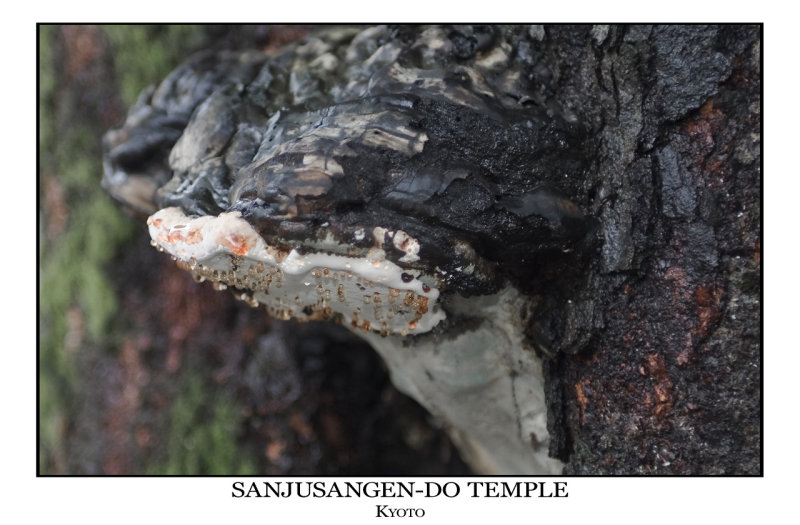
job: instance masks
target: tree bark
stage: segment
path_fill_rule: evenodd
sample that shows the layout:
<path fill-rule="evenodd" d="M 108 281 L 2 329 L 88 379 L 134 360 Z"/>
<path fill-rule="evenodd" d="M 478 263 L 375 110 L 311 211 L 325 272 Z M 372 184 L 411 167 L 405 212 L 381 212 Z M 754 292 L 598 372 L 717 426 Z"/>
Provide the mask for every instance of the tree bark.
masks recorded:
<path fill-rule="evenodd" d="M 566 461 L 566 474 L 656 473 L 685 474 L 759 474 L 761 470 L 761 152 L 761 34 L 758 26 L 694 26 L 611 26 L 546 28 L 539 56 L 549 57 L 555 92 L 597 136 L 597 151 L 588 183 L 599 189 L 592 213 L 601 220 L 603 244 L 575 308 L 576 333 L 590 331 L 585 345 L 576 356 L 563 354 L 550 362 L 547 378 L 553 451 Z"/>

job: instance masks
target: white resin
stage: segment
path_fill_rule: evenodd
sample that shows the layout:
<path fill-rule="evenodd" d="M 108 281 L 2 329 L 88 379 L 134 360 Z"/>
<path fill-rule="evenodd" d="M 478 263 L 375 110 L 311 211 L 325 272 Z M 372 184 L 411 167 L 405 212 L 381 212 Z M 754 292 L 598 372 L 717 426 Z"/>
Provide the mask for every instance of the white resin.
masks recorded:
<path fill-rule="evenodd" d="M 426 333 L 446 317 L 437 304 L 438 290 L 423 283 L 416 271 L 404 270 L 387 259 L 383 249 L 373 247 L 365 257 L 351 257 L 323 252 L 301 254 L 296 250 L 281 250 L 268 244 L 238 213 L 223 213 L 218 216 L 187 217 L 179 208 L 167 208 L 159 211 L 148 219 L 150 234 L 155 245 L 183 262 L 198 280 L 212 280 L 219 287 L 235 287 L 242 290 L 241 298 L 254 305 L 262 303 L 279 318 L 326 319 L 340 314 L 345 325 L 365 332 L 374 331 L 385 335 Z"/>

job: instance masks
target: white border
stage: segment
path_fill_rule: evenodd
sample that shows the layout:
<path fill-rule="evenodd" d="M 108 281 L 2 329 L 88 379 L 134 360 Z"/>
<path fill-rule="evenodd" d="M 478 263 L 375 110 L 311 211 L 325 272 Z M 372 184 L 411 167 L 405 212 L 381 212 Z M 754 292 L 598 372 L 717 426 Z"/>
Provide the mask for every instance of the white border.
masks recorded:
<path fill-rule="evenodd" d="M 757 2 L 708 3 L 677 1 L 643 9 L 640 2 L 565 2 L 552 5 L 496 1 L 474 8 L 462 3 L 456 8 L 425 2 L 382 3 L 387 11 L 367 12 L 344 8 L 337 1 L 334 12 L 313 4 L 264 4 L 263 13 L 254 16 L 253 7 L 214 4 L 205 12 L 195 3 L 189 12 L 185 6 L 149 1 L 114 4 L 114 12 L 98 11 L 95 2 L 38 2 L 6 12 L 6 29 L 2 32 L 3 100 L 7 112 L 0 130 L 5 158 L 12 160 L 3 176 L 14 178 L 14 193 L 6 195 L 2 215 L 8 251 L 1 268 L 7 279 L 2 327 L 7 340 L 3 353 L 5 378 L 2 382 L 3 445 L 2 450 L 4 515 L 32 520 L 132 523 L 176 521 L 201 523 L 268 522 L 283 519 L 359 523 L 375 520 L 362 514 L 369 500 L 311 502 L 304 500 L 273 502 L 262 500 L 235 500 L 229 496 L 232 479 L 36 478 L 35 338 L 37 331 L 35 281 L 37 268 L 23 258 L 37 251 L 34 171 L 36 124 L 33 115 L 37 103 L 35 22 L 40 21 L 98 21 L 129 20 L 140 22 L 187 19 L 215 22 L 262 18 L 281 22 L 306 20 L 310 16 L 326 21 L 371 21 L 395 18 L 404 21 L 448 20 L 549 21 L 601 20 L 606 21 L 765 21 L 764 173 L 765 379 L 765 478 L 614 478 L 568 479 L 570 498 L 563 500 L 430 501 L 427 520 L 499 520 L 512 517 L 531 522 L 554 520 L 561 522 L 670 523 L 682 518 L 691 523 L 750 523 L 784 515 L 782 511 L 792 509 L 797 456 L 794 452 L 798 350 L 792 327 L 796 326 L 794 299 L 798 296 L 796 268 L 798 176 L 797 157 L 797 70 L 793 54 L 797 47 L 795 16 Z"/>

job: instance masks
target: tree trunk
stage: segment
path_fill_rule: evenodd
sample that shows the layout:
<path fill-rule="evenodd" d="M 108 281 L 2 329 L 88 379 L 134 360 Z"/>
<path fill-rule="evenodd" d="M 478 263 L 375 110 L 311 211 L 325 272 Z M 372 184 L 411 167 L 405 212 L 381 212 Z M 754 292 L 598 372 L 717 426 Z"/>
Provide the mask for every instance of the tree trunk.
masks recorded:
<path fill-rule="evenodd" d="M 601 220 L 603 245 L 575 309 L 576 332 L 589 331 L 588 341 L 577 355 L 561 355 L 549 363 L 547 390 L 555 452 L 567 462 L 565 472 L 580 474 L 633 473 L 720 474 L 757 474 L 761 472 L 761 237 L 761 33 L 757 26 L 597 26 L 547 28 L 541 46 L 553 75 L 556 96 L 571 106 L 598 138 L 590 185 L 599 188 L 593 214 Z"/>

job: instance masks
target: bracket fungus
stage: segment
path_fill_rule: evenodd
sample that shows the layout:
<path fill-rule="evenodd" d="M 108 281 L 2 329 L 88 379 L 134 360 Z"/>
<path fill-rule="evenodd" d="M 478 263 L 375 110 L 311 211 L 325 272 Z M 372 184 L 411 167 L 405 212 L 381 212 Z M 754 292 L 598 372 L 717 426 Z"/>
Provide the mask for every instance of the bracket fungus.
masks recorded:
<path fill-rule="evenodd" d="M 324 250 L 301 254 L 296 247 L 287 251 L 268 245 L 239 212 L 222 213 L 217 216 L 188 217 L 178 208 L 165 208 L 152 215 L 147 221 L 154 246 L 172 255 L 200 282 L 209 280 L 219 289 L 230 287 L 240 291 L 238 297 L 254 306 L 264 304 L 274 316 L 281 319 L 324 320 L 340 315 L 347 326 L 364 331 L 377 330 L 383 335 L 427 332 L 445 317 L 437 304 L 438 290 L 423 283 L 418 276 L 404 270 L 389 260 L 381 247 L 372 248 L 365 257 L 353 257 Z"/>
<path fill-rule="evenodd" d="M 369 28 L 331 28 L 274 52 L 209 52 L 195 56 L 139 99 L 122 127 L 107 134 L 104 185 L 119 200 L 146 213 L 153 245 L 176 258 L 196 279 L 229 289 L 253 306 L 263 305 L 278 319 L 336 320 L 368 340 L 386 361 L 396 386 L 416 399 L 446 425 L 463 454 L 477 471 L 500 473 L 560 473 L 561 462 L 549 456 L 541 355 L 554 352 L 566 301 L 579 278 L 592 233 L 592 220 L 581 211 L 587 197 L 582 184 L 586 140 L 578 126 L 531 87 L 534 67 L 513 50 L 529 32 L 489 27 L 377 27 Z"/>

